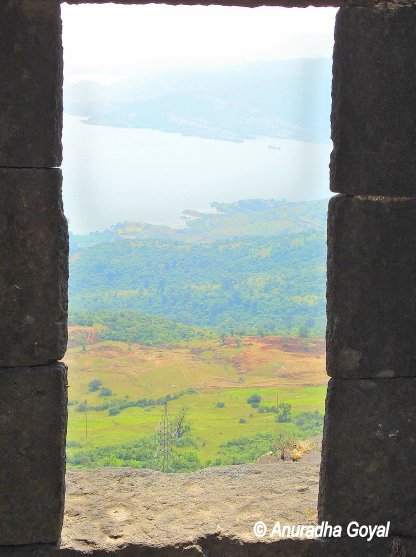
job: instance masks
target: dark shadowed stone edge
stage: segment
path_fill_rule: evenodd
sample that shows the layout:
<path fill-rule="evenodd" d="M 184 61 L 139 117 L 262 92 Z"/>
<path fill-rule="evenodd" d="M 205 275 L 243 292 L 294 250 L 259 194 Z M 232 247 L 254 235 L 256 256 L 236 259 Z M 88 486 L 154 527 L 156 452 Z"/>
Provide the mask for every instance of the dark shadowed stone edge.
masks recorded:
<path fill-rule="evenodd" d="M 110 2 L 117 4 L 131 5 L 140 4 L 142 5 L 152 3 L 158 4 L 181 5 L 210 5 L 231 6 L 248 7 L 250 8 L 264 6 L 301 7 L 314 6 L 322 7 L 329 6 L 337 7 L 345 4 L 341 1 L 333 0 L 255 0 L 234 0 L 236 1 L 218 0 L 200 1 L 192 0 L 109 0 L 60 0 L 69 4 L 102 4 Z"/>
<path fill-rule="evenodd" d="M 53 543 L 60 538 L 64 519 L 67 412 L 67 366 L 61 362 L 43 366 L 12 368 L 0 368 L 1 409 L 0 432 L 0 544 L 12 544 Z"/>
<path fill-rule="evenodd" d="M 84 556 L 95 557 L 205 557 L 374 557 L 412 557 L 416 555 L 416 538 L 392 537 L 369 542 L 345 537 L 335 540 L 279 540 L 268 543 L 264 542 L 247 542 L 234 538 L 213 534 L 192 542 L 169 546 L 155 546 L 133 545 L 127 544 L 120 548 L 108 549 L 93 548 L 86 550 L 80 550 L 72 548 L 61 548 L 50 545 L 39 545 L 12 547 L 0 547 L 0 557 L 16 557 L 20 556 L 45 557 L 80 557 Z"/>
<path fill-rule="evenodd" d="M 320 7 L 335 7 L 352 6 L 382 9 L 394 9 L 400 7 L 416 6 L 416 0 L 317 0 L 218 0 L 210 0 L 206 1 L 190 0 L 59 0 L 68 4 L 102 4 L 109 3 L 129 5 L 157 4 L 180 5 L 206 5 L 233 6 L 253 8 L 264 6 L 296 7 L 303 8 L 311 6 Z"/>
<path fill-rule="evenodd" d="M 328 205 L 327 258 L 327 295 L 326 368 L 328 376 L 343 379 L 362 379 L 411 378 L 416 376 L 416 350 L 413 331 L 416 325 L 416 303 L 414 278 L 416 266 L 414 223 L 416 216 L 416 198 L 380 196 L 355 196 L 340 194 L 331 198 Z"/>
<path fill-rule="evenodd" d="M 395 5 L 414 9 L 378 10 L 348 6 L 338 11 L 335 27 L 335 40 L 333 58 L 332 106 L 331 115 L 331 137 L 333 141 L 333 149 L 330 159 L 330 191 L 351 195 L 415 196 L 416 168 L 414 162 L 414 119 L 416 100 L 413 78 L 416 68 L 416 63 L 413 53 L 416 36 L 416 13 L 412 4 Z"/>
<path fill-rule="evenodd" d="M 63 87 L 63 68 L 62 23 L 60 15 L 60 2 L 55 0 L 0 0 L 0 61 L 2 80 L 2 87 L 0 93 L 1 116 L 0 139 L 0 166 L 4 168 L 56 168 L 62 165 Z"/>
<path fill-rule="evenodd" d="M 0 252 L 3 265 L 0 271 L 0 306 L 2 314 L 0 325 L 0 368 L 34 366 L 40 366 L 55 362 L 63 358 L 67 348 L 68 284 L 68 224 L 64 214 L 62 198 L 62 171 L 58 169 L 32 168 L 0 168 Z M 13 283 L 20 286 L 18 290 L 13 289 Z M 25 266 L 20 264 L 22 260 L 26 261 Z"/>

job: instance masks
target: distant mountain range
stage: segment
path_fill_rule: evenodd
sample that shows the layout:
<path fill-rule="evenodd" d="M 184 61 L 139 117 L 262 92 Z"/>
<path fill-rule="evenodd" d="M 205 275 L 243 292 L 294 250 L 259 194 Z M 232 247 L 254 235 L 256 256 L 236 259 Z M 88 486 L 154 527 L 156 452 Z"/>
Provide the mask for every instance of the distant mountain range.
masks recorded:
<path fill-rule="evenodd" d="M 123 240 L 168 240 L 192 243 L 207 243 L 219 240 L 226 240 L 234 238 L 255 237 L 259 236 L 267 237 L 308 232 L 316 232 L 323 233 L 326 229 L 326 222 L 327 200 L 321 200 L 305 202 L 290 202 L 283 200 L 250 199 L 231 203 L 211 203 L 212 208 L 217 212 L 205 213 L 189 210 L 183 212 L 185 224 L 184 228 L 172 228 L 168 226 L 153 225 L 143 222 L 125 222 L 119 223 L 104 231 L 81 235 L 71 233 L 70 238 L 71 253 L 86 248 L 105 243 Z"/>
<path fill-rule="evenodd" d="M 238 65 L 226 70 L 206 71 L 175 71 L 144 78 L 126 79 L 114 84 L 105 86 L 91 81 L 65 85 L 64 104 L 66 114 L 87 117 L 86 122 L 91 124 L 133 128 L 148 128 L 198 137 L 237 141 L 264 136 L 285 139 L 289 138 L 309 142 L 326 143 L 330 142 L 331 70 L 331 59 L 299 59 Z"/>

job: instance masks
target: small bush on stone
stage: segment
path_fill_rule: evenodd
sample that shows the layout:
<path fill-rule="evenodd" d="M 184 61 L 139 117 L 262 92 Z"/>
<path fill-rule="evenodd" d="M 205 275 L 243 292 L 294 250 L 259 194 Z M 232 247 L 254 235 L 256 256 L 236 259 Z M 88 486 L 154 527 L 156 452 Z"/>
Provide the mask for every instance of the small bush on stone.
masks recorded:
<path fill-rule="evenodd" d="M 297 444 L 297 440 L 292 434 L 283 432 L 278 434 L 275 438 L 273 448 L 275 453 L 283 460 L 285 459 L 285 453 L 289 453 L 294 450 Z"/>

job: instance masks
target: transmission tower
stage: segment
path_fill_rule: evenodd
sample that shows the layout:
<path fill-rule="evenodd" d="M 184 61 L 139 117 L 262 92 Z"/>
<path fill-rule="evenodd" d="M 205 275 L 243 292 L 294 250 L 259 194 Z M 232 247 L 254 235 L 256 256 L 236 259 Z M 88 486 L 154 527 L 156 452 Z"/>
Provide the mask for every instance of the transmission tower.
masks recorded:
<path fill-rule="evenodd" d="M 164 472 L 168 472 L 171 468 L 172 452 L 172 424 L 169 418 L 167 401 L 165 402 L 160 423 L 155 432 L 155 442 L 154 465 L 154 469 Z"/>

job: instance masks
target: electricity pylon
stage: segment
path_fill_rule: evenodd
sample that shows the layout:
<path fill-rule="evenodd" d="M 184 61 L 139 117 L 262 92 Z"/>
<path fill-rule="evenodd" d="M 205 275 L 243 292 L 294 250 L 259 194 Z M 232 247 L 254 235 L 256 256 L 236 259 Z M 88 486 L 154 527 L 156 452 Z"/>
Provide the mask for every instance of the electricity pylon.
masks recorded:
<path fill-rule="evenodd" d="M 154 465 L 154 469 L 164 472 L 168 472 L 171 468 L 172 452 L 172 424 L 169 418 L 167 402 L 165 402 L 161 419 L 159 425 L 155 431 L 155 444 Z"/>

